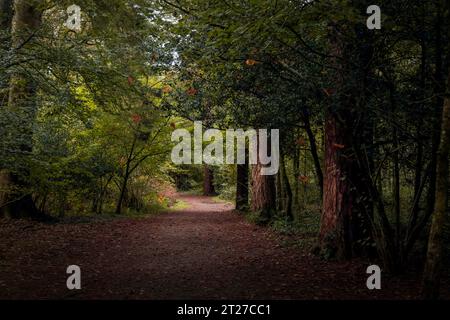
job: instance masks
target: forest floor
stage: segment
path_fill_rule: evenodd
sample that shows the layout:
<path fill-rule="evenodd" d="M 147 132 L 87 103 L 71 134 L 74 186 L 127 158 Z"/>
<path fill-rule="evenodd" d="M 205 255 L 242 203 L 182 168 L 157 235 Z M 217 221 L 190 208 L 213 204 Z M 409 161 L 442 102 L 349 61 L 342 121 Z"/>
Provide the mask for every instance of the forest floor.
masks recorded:
<path fill-rule="evenodd" d="M 0 221 L 0 299 L 412 299 L 418 297 L 420 290 L 420 277 L 411 273 L 397 278 L 382 273 L 382 290 L 368 290 L 366 285 L 368 261 L 356 260 L 349 262 L 328 262 L 311 255 L 308 250 L 284 245 L 279 236 L 269 229 L 255 226 L 233 211 L 229 204 L 201 196 L 179 195 L 189 206 L 181 210 L 139 218 L 124 218 L 45 224 L 23 221 Z M 66 287 L 66 267 L 73 264 L 80 266 L 82 289 L 69 291 Z M 443 285 L 445 298 L 449 298 L 449 283 L 447 278 Z"/>

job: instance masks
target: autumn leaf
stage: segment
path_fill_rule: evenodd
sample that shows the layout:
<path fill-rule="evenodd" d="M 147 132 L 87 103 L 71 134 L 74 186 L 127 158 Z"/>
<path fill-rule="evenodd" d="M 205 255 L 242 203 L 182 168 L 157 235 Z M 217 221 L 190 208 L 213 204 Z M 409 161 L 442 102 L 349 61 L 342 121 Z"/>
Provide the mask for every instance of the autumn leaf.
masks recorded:
<path fill-rule="evenodd" d="M 163 203 L 165 199 L 165 197 L 163 195 L 159 194 L 158 197 L 158 201 L 160 204 L 164 204 Z"/>
<path fill-rule="evenodd" d="M 297 141 L 297 145 L 304 146 L 306 145 L 306 142 L 304 138 L 302 137 L 300 137 Z"/>
<path fill-rule="evenodd" d="M 345 146 L 346 145 L 335 143 L 333 143 L 333 147 L 337 149 L 343 149 Z"/>
<path fill-rule="evenodd" d="M 169 93 L 173 90 L 172 89 L 169 85 L 167 85 L 163 87 L 162 92 L 165 93 Z"/>
<path fill-rule="evenodd" d="M 309 182 L 309 177 L 304 175 L 300 175 L 299 177 L 299 181 L 304 184 L 308 184 Z"/>
<path fill-rule="evenodd" d="M 190 88 L 185 92 L 190 96 L 193 96 L 197 94 L 198 92 L 198 90 L 192 87 Z"/>
<path fill-rule="evenodd" d="M 247 64 L 245 65 L 251 66 L 255 65 L 257 62 L 255 60 L 251 59 L 247 59 L 245 63 Z"/>
<path fill-rule="evenodd" d="M 133 114 L 132 117 L 132 121 L 137 124 L 141 122 L 142 121 L 142 117 L 138 114 Z"/>
<path fill-rule="evenodd" d="M 332 88 L 323 88 L 324 93 L 328 96 L 330 96 L 334 94 L 335 92 L 336 91 Z"/>

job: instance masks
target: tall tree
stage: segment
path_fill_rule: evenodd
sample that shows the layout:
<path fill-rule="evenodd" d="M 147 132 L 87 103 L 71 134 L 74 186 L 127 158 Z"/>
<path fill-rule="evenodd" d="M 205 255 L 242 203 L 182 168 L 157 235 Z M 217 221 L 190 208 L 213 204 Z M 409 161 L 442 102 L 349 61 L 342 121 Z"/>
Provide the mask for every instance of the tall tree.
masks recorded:
<path fill-rule="evenodd" d="M 206 196 L 212 196 L 217 195 L 214 184 L 214 175 L 213 171 L 209 165 L 205 164 L 203 166 L 203 174 L 204 172 L 203 179 L 203 194 Z"/>
<path fill-rule="evenodd" d="M 360 242 L 371 235 L 363 231 L 369 229 L 369 221 L 371 217 L 371 204 L 368 187 L 371 182 L 369 178 L 370 155 L 373 136 L 372 123 L 367 115 L 367 94 L 368 79 L 371 71 L 372 49 L 371 39 L 367 31 L 367 27 L 359 22 L 341 21 L 331 21 L 329 28 L 329 33 L 332 73 L 334 77 L 333 87 L 326 89 L 329 104 L 325 116 L 325 153 L 323 207 L 321 226 L 319 236 L 324 255 L 339 258 L 349 258 L 355 254 L 361 254 Z M 362 1 L 357 1 L 351 9 L 360 14 L 367 8 Z"/>
<path fill-rule="evenodd" d="M 275 179 L 275 175 L 262 175 L 261 169 L 263 168 L 263 164 L 261 164 L 258 157 L 257 164 L 252 166 L 251 199 L 251 211 L 259 213 L 259 222 L 263 224 L 269 222 L 273 215 L 276 210 L 276 196 Z M 267 149 L 271 151 L 270 138 L 268 140 L 268 145 Z"/>
<path fill-rule="evenodd" d="M 4 46 L 4 48 L 0 48 L 0 52 L 2 52 L 0 58 L 2 61 L 6 61 L 6 54 L 9 50 L 10 46 L 10 33 L 12 17 L 13 12 L 12 8 L 13 0 L 0 0 L 0 40 L 1 46 Z M 0 108 L 6 105 L 8 101 L 8 94 L 9 78 L 0 65 Z"/>
<path fill-rule="evenodd" d="M 17 120 L 7 134 L 17 142 L 17 152 L 26 158 L 32 151 L 33 129 L 33 124 L 36 116 L 37 108 L 35 99 L 36 95 L 37 85 L 26 69 L 22 68 L 14 71 L 10 80 L 9 95 L 7 109 L 14 115 Z M 26 165 L 21 168 L 21 173 L 16 173 L 3 171 L 0 178 L 0 212 L 8 216 L 36 216 L 38 213 L 27 185 L 28 183 L 29 170 Z M 36 39 L 38 31 L 41 25 L 41 21 L 44 1 L 40 0 L 14 0 L 14 14 L 11 27 L 11 51 L 18 56 L 20 50 L 33 45 Z"/>
<path fill-rule="evenodd" d="M 428 244 L 428 250 L 423 279 L 423 296 L 427 299 L 434 299 L 438 297 L 439 293 L 439 284 L 442 271 L 443 235 L 444 225 L 446 221 L 446 216 L 448 200 L 449 170 L 450 140 L 450 67 L 449 69 L 448 82 L 444 102 L 441 126 L 441 134 L 436 164 L 436 176 L 435 201 L 434 210 Z M 450 1 L 447 1 L 447 6 L 450 10 Z"/>

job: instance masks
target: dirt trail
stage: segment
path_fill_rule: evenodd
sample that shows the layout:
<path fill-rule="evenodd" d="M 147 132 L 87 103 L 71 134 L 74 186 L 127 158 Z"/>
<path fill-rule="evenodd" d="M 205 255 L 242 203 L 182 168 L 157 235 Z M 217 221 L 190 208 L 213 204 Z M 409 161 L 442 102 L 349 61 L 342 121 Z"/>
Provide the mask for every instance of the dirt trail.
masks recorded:
<path fill-rule="evenodd" d="M 0 299 L 22 298 L 107 299 L 309 299 L 412 298 L 418 291 L 418 279 L 383 277 L 383 291 L 369 291 L 366 287 L 365 263 L 361 261 L 343 263 L 325 262 L 299 249 L 283 247 L 273 234 L 267 229 L 252 225 L 231 210 L 231 205 L 216 202 L 206 197 L 181 195 L 181 199 L 189 204 L 189 208 L 140 219 L 118 219 L 85 223 L 45 225 L 26 222 L 12 222 L 0 221 Z M 82 272 L 82 290 L 70 291 L 66 289 L 66 267 L 73 264 L 80 265 Z"/>

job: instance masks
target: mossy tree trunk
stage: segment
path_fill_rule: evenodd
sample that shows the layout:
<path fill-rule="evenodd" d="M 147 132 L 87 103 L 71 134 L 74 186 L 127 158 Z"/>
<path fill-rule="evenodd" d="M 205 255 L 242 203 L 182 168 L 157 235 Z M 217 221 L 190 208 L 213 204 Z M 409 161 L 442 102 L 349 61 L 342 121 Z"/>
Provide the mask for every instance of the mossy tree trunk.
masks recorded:
<path fill-rule="evenodd" d="M 29 178 L 30 174 L 26 160 L 32 152 L 33 126 L 37 111 L 36 100 L 36 84 L 29 72 L 23 68 L 17 68 L 12 74 L 9 87 L 7 111 L 12 114 L 17 121 L 8 128 L 8 139 L 14 142 L 14 153 L 21 155 L 20 164 L 16 170 L 2 170 L 0 180 L 0 214 L 13 217 L 38 216 L 38 211 L 33 201 L 29 187 Z M 36 34 L 41 25 L 42 8 L 43 0 L 15 0 L 13 4 L 14 8 L 14 14 L 11 23 L 11 40 L 12 52 L 19 55 L 21 50 L 26 50 L 35 43 Z"/>

